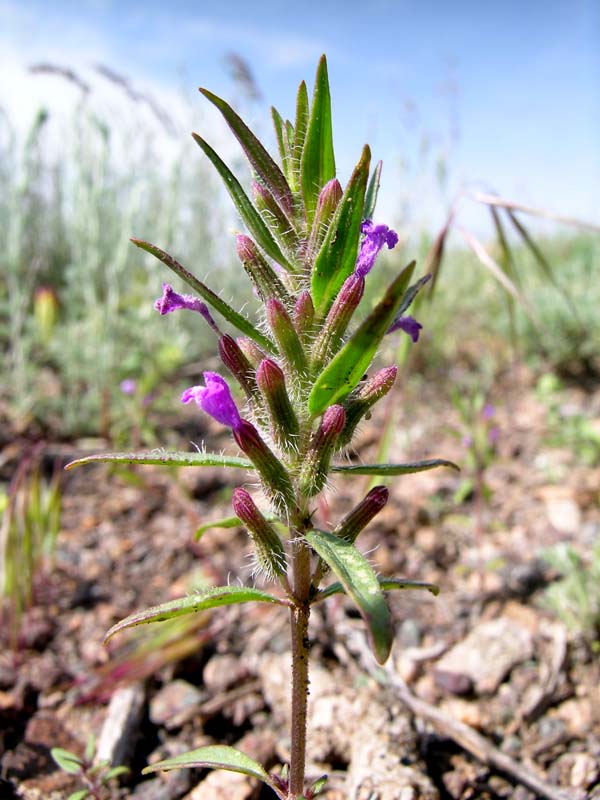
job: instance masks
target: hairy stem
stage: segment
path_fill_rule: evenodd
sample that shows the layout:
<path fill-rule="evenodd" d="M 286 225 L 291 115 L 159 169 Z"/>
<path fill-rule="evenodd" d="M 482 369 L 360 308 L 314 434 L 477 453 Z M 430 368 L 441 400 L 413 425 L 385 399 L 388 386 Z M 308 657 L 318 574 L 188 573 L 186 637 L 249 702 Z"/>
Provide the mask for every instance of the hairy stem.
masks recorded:
<path fill-rule="evenodd" d="M 288 800 L 297 800 L 304 792 L 304 782 L 306 753 L 307 707 L 309 684 L 308 670 L 309 650 L 308 630 L 310 611 L 309 597 L 311 584 L 310 565 L 310 550 L 300 538 L 293 543 L 292 567 L 293 588 L 295 600 L 291 613 L 292 673 L 291 753 Z"/>

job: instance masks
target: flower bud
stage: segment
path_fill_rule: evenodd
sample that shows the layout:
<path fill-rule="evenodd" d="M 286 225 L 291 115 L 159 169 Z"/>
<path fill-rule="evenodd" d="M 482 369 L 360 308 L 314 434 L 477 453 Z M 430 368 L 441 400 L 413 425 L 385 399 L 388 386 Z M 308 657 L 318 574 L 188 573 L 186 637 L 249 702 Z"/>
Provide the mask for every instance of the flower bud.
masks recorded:
<path fill-rule="evenodd" d="M 305 339 L 311 336 L 315 312 L 314 306 L 310 292 L 305 289 L 299 296 L 296 302 L 294 310 L 294 324 L 299 337 Z"/>
<path fill-rule="evenodd" d="M 277 239 L 284 247 L 289 252 L 295 255 L 297 252 L 299 242 L 298 237 L 289 219 L 270 191 L 265 186 L 255 181 L 252 186 L 254 204 L 266 221 L 268 225 L 275 234 Z"/>
<path fill-rule="evenodd" d="M 347 514 L 343 518 L 332 532 L 334 534 L 352 543 L 354 543 L 359 534 L 387 503 L 389 495 L 389 490 L 384 486 L 377 486 L 370 490 L 361 502 Z"/>
<path fill-rule="evenodd" d="M 325 485 L 328 475 L 330 461 L 338 438 L 344 427 L 346 416 L 344 409 L 341 405 L 333 405 L 327 409 L 323 415 L 319 428 L 313 435 L 312 440 L 300 473 L 300 489 L 304 495 L 310 497 L 319 493 Z"/>
<path fill-rule="evenodd" d="M 277 299 L 269 299 L 266 305 L 267 320 L 283 356 L 288 365 L 294 373 L 304 376 L 308 374 L 306 356 L 291 319 L 283 303 Z"/>
<path fill-rule="evenodd" d="M 267 357 L 266 353 L 253 341 L 251 339 L 244 337 L 238 337 L 236 340 L 241 350 L 253 367 L 257 368 L 261 361 Z"/>
<path fill-rule="evenodd" d="M 279 575 L 284 575 L 286 570 L 286 554 L 281 540 L 273 526 L 268 522 L 257 507 L 249 493 L 244 488 L 236 488 L 233 493 L 232 505 L 235 513 L 245 525 L 254 544 L 257 564 L 264 573 L 271 579 Z"/>
<path fill-rule="evenodd" d="M 291 299 L 282 282 L 274 270 L 266 260 L 250 237 L 240 233 L 236 238 L 236 246 L 238 255 L 258 294 L 263 301 L 274 297 L 291 306 Z"/>
<path fill-rule="evenodd" d="M 338 350 L 341 344 L 343 336 L 352 317 L 361 300 L 364 293 L 365 281 L 363 277 L 353 274 L 347 278 L 329 311 L 322 329 L 314 345 L 311 363 L 311 370 L 313 374 L 318 375 L 328 361 Z"/>
<path fill-rule="evenodd" d="M 346 404 L 346 423 L 337 443 L 338 450 L 349 444 L 360 421 L 375 403 L 387 394 L 393 385 L 397 374 L 397 367 L 393 366 L 381 369 L 371 378 L 367 380 L 354 391 L 350 395 Z"/>
<path fill-rule="evenodd" d="M 278 365 L 270 359 L 266 359 L 261 362 L 256 374 L 257 383 L 270 411 L 272 435 L 279 447 L 288 452 L 297 450 L 297 438 L 299 434 L 299 425 L 297 417 L 291 403 L 286 389 L 284 373 Z"/>
<path fill-rule="evenodd" d="M 288 507 L 292 505 L 294 501 L 293 489 L 289 475 L 284 466 L 277 458 L 262 439 L 256 428 L 246 420 L 241 420 L 240 424 L 232 431 L 237 444 L 253 463 L 261 478 L 265 492 L 277 501 L 283 501 Z"/>
<path fill-rule="evenodd" d="M 231 373 L 235 377 L 250 401 L 255 400 L 258 395 L 258 389 L 254 373 L 254 369 L 240 348 L 235 339 L 228 334 L 219 337 L 218 346 L 219 354 L 223 363 Z"/>
<path fill-rule="evenodd" d="M 325 184 L 319 195 L 315 216 L 307 250 L 308 254 L 312 261 L 316 255 L 321 246 L 338 205 L 343 195 L 343 191 L 341 185 L 337 179 L 333 178 Z"/>

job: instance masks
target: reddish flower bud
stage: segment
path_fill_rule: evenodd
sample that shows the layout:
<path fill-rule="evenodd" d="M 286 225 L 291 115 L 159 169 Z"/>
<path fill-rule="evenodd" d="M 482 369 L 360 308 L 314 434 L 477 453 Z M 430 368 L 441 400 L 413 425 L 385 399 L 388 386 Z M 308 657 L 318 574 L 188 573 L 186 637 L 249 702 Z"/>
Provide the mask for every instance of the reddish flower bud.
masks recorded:
<path fill-rule="evenodd" d="M 236 340 L 228 334 L 221 336 L 218 342 L 218 349 L 222 362 L 236 379 L 246 394 L 249 400 L 257 399 L 258 389 L 254 374 L 254 369 L 240 348 Z"/>
<path fill-rule="evenodd" d="M 277 202 L 271 192 L 265 186 L 255 181 L 252 186 L 254 204 L 261 213 L 268 225 L 275 234 L 278 240 L 291 255 L 296 255 L 299 243 L 298 237 L 292 225 L 290 220 L 283 209 Z"/>
<path fill-rule="evenodd" d="M 364 294 L 365 281 L 363 277 L 353 274 L 347 278 L 329 311 L 322 329 L 314 345 L 311 363 L 311 370 L 313 374 L 318 375 L 326 364 L 340 348 L 344 334 L 350 321 Z"/>
<path fill-rule="evenodd" d="M 236 238 L 237 253 L 259 296 L 263 301 L 274 297 L 291 306 L 290 297 L 279 277 L 261 253 L 251 238 L 241 233 Z"/>
<path fill-rule="evenodd" d="M 341 405 L 333 405 L 326 410 L 322 418 L 320 426 L 313 435 L 307 455 L 301 469 L 300 478 L 300 489 L 305 496 L 313 496 L 319 493 L 323 488 L 327 479 L 331 457 L 334 451 L 337 440 L 345 425 L 346 415 L 344 409 Z"/>
<path fill-rule="evenodd" d="M 347 446 L 351 440 L 360 421 L 375 403 L 386 395 L 392 387 L 397 375 L 398 367 L 392 366 L 381 369 L 373 376 L 357 387 L 350 395 L 346 403 L 346 423 L 344 429 L 339 438 L 337 444 L 338 449 Z"/>
<path fill-rule="evenodd" d="M 299 296 L 294 309 L 294 324 L 299 337 L 304 338 L 309 337 L 312 332 L 312 328 L 314 320 L 315 311 L 314 306 L 310 292 L 305 289 Z"/>
<path fill-rule="evenodd" d="M 265 492 L 271 496 L 275 501 L 282 501 L 289 507 L 294 503 L 294 496 L 290 476 L 283 465 L 264 442 L 256 428 L 249 422 L 242 419 L 240 423 L 232 432 L 239 447 L 253 463 L 261 478 Z"/>
<path fill-rule="evenodd" d="M 267 357 L 265 352 L 253 341 L 245 337 L 238 337 L 236 341 L 243 353 L 254 368 L 258 367 L 258 366 L 263 359 Z"/>
<path fill-rule="evenodd" d="M 343 195 L 343 191 L 341 185 L 337 179 L 333 178 L 325 184 L 321 191 L 318 199 L 316 211 L 307 250 L 310 260 L 314 259 L 325 237 L 338 205 Z"/>
<path fill-rule="evenodd" d="M 270 359 L 266 359 L 261 362 L 256 374 L 257 383 L 270 411 L 272 435 L 279 447 L 288 452 L 297 450 L 297 439 L 299 432 L 299 423 L 286 389 L 284 373 L 278 365 Z"/>
<path fill-rule="evenodd" d="M 247 528 L 255 548 L 257 566 L 270 578 L 280 575 L 284 575 L 286 570 L 286 554 L 281 540 L 276 531 L 259 510 L 249 493 L 244 488 L 236 488 L 233 493 L 232 505 L 235 513 Z"/>
<path fill-rule="evenodd" d="M 353 543 L 359 534 L 387 503 L 389 496 L 389 490 L 384 486 L 376 486 L 368 492 L 364 499 L 341 520 L 332 533 Z"/>

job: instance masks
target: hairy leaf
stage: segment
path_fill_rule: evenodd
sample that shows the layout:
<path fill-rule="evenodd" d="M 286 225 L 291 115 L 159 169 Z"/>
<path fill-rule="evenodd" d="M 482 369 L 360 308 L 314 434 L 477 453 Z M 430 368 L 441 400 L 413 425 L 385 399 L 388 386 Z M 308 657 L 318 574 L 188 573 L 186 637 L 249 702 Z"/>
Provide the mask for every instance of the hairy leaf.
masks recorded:
<path fill-rule="evenodd" d="M 281 266 L 290 271 L 295 270 L 283 254 L 261 216 L 245 193 L 240 183 L 227 166 L 205 140 L 193 132 L 192 137 L 205 153 L 219 173 L 239 213 L 251 234 L 262 249 Z"/>
<path fill-rule="evenodd" d="M 225 467 L 245 469 L 254 469 L 252 463 L 246 459 L 218 454 L 198 452 L 169 452 L 153 451 L 144 453 L 116 453 L 96 454 L 77 459 L 67 464 L 65 468 L 67 470 L 83 465 L 96 462 L 107 462 L 188 467 L 208 466 L 213 467 Z"/>
<path fill-rule="evenodd" d="M 426 590 L 436 596 L 439 594 L 439 587 L 435 584 L 425 582 L 406 579 L 388 578 L 378 578 L 379 584 L 382 591 L 401 590 Z M 316 595 L 315 602 L 324 600 L 336 594 L 345 593 L 345 589 L 341 582 L 337 582 L 327 587 Z"/>
<path fill-rule="evenodd" d="M 109 641 L 116 633 L 129 628 L 144 624 L 163 621 L 177 617 L 225 605 L 250 602 L 266 602 L 285 606 L 285 601 L 260 590 L 252 588 L 237 586 L 223 586 L 205 589 L 186 597 L 180 598 L 136 612 L 120 621 L 110 628 L 105 637 L 105 643 Z"/>
<path fill-rule="evenodd" d="M 143 240 L 131 238 L 133 244 L 157 258 L 190 286 L 209 304 L 235 327 L 262 347 L 272 352 L 274 351 L 273 343 L 263 334 L 247 319 L 241 315 L 202 282 L 186 269 L 174 258 L 157 246 Z"/>
<path fill-rule="evenodd" d="M 261 765 L 242 752 L 234 748 L 221 745 L 214 745 L 196 749 L 168 759 L 150 765 L 142 770 L 142 774 L 147 774 L 161 770 L 169 770 L 183 768 L 197 768 L 222 769 L 245 774 L 258 779 L 270 786 L 274 786 L 272 780 Z"/>
<path fill-rule="evenodd" d="M 306 534 L 306 539 L 310 545 L 337 576 L 349 597 L 353 600 L 367 625 L 372 648 L 378 663 L 383 664 L 389 656 L 393 638 L 390 614 L 376 575 L 366 558 L 358 551 L 354 545 L 325 531 L 313 530 Z"/>
<path fill-rule="evenodd" d="M 370 164 L 370 149 L 365 146 L 344 192 L 314 264 L 311 282 L 313 301 L 320 314 L 324 316 L 344 281 L 355 270 L 361 222 L 363 218 L 364 199 Z"/>
<path fill-rule="evenodd" d="M 383 164 L 380 160 L 376 166 L 369 182 L 365 197 L 364 206 L 363 218 L 372 220 L 376 205 L 380 185 L 381 173 Z"/>
<path fill-rule="evenodd" d="M 331 104 L 326 57 L 322 56 L 318 65 L 310 114 L 301 160 L 301 182 L 307 219 L 309 227 L 313 220 L 319 194 L 325 183 L 335 176 L 335 162 L 333 146 Z"/>
<path fill-rule="evenodd" d="M 388 463 L 384 464 L 369 464 L 347 465 L 331 466 L 333 472 L 343 473 L 347 475 L 367 475 L 394 476 L 415 473 L 430 470 L 439 467 L 447 467 L 460 471 L 460 467 L 453 462 L 442 459 L 430 459 L 420 461 L 397 464 Z"/>

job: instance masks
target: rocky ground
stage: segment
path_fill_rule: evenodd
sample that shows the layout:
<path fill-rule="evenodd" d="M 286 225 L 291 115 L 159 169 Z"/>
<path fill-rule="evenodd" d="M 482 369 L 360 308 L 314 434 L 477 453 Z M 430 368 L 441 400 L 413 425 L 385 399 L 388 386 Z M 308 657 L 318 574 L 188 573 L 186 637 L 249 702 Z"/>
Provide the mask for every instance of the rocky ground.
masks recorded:
<path fill-rule="evenodd" d="M 600 798 L 600 666 L 589 643 L 571 631 L 543 605 L 544 591 L 559 575 L 539 557 L 544 549 L 566 540 L 586 558 L 600 535 L 600 467 L 584 465 L 574 448 L 547 445 L 548 415 L 525 370 L 499 380 L 492 393 L 498 430 L 498 457 L 485 473 L 492 498 L 478 507 L 472 496 L 457 507 L 451 499 L 461 478 L 445 469 L 394 479 L 388 505 L 361 537 L 361 546 L 381 573 L 437 583 L 442 593 L 398 592 L 389 597 L 396 624 L 396 642 L 390 663 L 382 670 L 370 659 L 361 622 L 347 600 L 338 596 L 316 608 L 313 620 L 309 775 L 330 774 L 327 800 L 466 800 L 470 798 Z M 183 595 L 201 585 L 253 580 L 244 533 L 235 529 L 211 530 L 196 544 L 192 533 L 204 522 L 230 514 L 230 491 L 244 479 L 241 473 L 191 468 L 174 473 L 155 467 L 116 471 L 101 465 L 66 473 L 63 490 L 63 518 L 54 568 L 36 582 L 36 605 L 25 615 L 17 649 L 4 648 L 0 656 L 0 797 L 64 799 L 78 787 L 73 777 L 57 770 L 48 750 L 56 745 L 82 754 L 90 732 L 98 737 L 98 753 L 132 768 L 119 796 L 150 800 L 248 800 L 272 796 L 249 778 L 232 773 L 177 772 L 142 778 L 139 772 L 149 762 L 212 742 L 234 744 L 272 769 L 289 758 L 288 713 L 289 662 L 286 612 L 266 606 L 234 606 L 147 627 L 102 646 L 103 633 L 118 619 L 139 608 Z M 396 414 L 390 461 L 439 456 L 462 462 L 462 442 L 446 431 L 458 422 L 444 393 L 426 386 L 400 394 L 363 430 L 356 457 L 371 460 L 386 413 Z M 319 510 L 321 521 L 334 520 L 366 491 L 365 477 L 338 479 Z M 561 401 L 600 421 L 600 393 L 573 388 Z M 210 449 L 233 447 L 216 424 L 189 418 Z M 2 472 L 10 473 L 28 443 L 4 446 Z M 82 454 L 79 445 L 47 445 L 47 457 L 68 460 Z"/>

